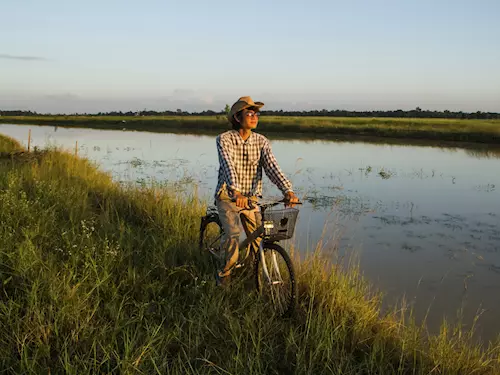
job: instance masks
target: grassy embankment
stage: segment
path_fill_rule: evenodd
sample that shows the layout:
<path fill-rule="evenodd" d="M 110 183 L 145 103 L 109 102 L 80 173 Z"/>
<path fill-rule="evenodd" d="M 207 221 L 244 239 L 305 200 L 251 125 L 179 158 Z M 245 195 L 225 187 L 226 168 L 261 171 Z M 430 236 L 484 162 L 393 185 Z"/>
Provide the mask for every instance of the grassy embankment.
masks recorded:
<path fill-rule="evenodd" d="M 262 116 L 259 125 L 259 130 L 264 134 L 296 137 L 325 138 L 345 137 L 349 136 L 370 137 L 441 141 L 489 143 L 500 144 L 500 120 L 425 119 L 407 118 L 348 118 L 326 117 L 282 117 Z M 138 117 L 82 116 L 0 116 L 0 123 L 52 125 L 75 127 L 81 127 L 105 129 L 122 129 L 161 132 L 212 133 L 228 129 L 228 123 L 224 116 L 178 116 L 164 117 L 158 116 Z"/>
<path fill-rule="evenodd" d="M 317 254 L 296 265 L 299 287 L 299 303 L 295 317 L 285 320 L 270 315 L 268 307 L 241 281 L 226 291 L 215 288 L 207 260 L 197 252 L 196 243 L 199 220 L 204 208 L 195 198 L 185 202 L 161 187 L 127 189 L 119 186 L 86 160 L 56 151 L 7 154 L 21 148 L 16 142 L 0 136 L 0 293 L 0 368 L 10 373 L 69 373 L 222 374 L 498 374 L 500 362 L 499 346 L 480 348 L 470 344 L 471 333 L 443 324 L 440 335 L 431 336 L 421 327 L 417 327 L 398 309 L 381 317 L 380 295 L 373 293 L 354 268 L 346 273 Z"/>

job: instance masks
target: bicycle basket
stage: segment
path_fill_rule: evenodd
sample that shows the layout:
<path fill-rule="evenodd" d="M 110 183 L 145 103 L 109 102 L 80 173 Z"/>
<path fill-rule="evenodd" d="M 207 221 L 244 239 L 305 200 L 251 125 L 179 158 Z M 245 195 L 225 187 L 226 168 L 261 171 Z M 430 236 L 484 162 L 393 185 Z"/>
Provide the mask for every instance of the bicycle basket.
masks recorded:
<path fill-rule="evenodd" d="M 299 210 L 295 208 L 287 208 L 283 209 L 269 209 L 265 211 L 262 220 L 264 228 L 264 233 L 267 238 L 272 241 L 279 241 L 291 238 L 293 237 L 294 232 Z"/>

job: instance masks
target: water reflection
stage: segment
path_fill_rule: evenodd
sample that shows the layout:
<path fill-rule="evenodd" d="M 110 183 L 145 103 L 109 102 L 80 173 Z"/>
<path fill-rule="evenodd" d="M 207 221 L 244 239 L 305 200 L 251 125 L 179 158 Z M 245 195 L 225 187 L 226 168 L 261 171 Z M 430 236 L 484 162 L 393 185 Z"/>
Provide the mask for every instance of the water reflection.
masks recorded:
<path fill-rule="evenodd" d="M 357 144 L 361 143 L 385 146 L 417 147 L 438 149 L 444 152 L 456 152 L 461 153 L 465 151 L 469 156 L 477 158 L 500 158 L 500 145 L 496 144 L 485 144 L 466 142 L 442 142 L 431 140 L 408 139 L 410 140 L 382 137 L 348 136 L 335 136 L 317 138 L 313 138 L 302 135 L 278 136 L 280 135 L 271 134 L 267 137 L 272 140 L 299 140 L 304 143 L 338 143 Z"/>
<path fill-rule="evenodd" d="M 465 149 L 465 151 L 469 156 L 477 158 L 500 158 L 500 148 L 488 148 L 486 147 L 482 149 Z"/>
<path fill-rule="evenodd" d="M 335 134 L 325 134 L 315 133 L 305 134 L 283 133 L 280 134 L 261 132 L 271 140 L 287 140 L 291 141 L 298 140 L 302 143 L 316 143 L 320 142 L 331 143 L 340 143 L 357 144 L 361 143 L 387 146 L 387 145 L 415 147 L 422 147 L 436 149 L 440 149 L 445 152 L 465 152 L 473 157 L 482 158 L 500 158 L 500 145 L 474 142 L 445 141 L 421 139 L 407 139 L 361 135 Z M 187 135 L 197 137 L 213 137 L 221 132 L 208 129 L 167 129 L 168 132 L 160 134 L 174 134 Z M 101 130 L 61 127 L 68 132 L 79 133 L 87 131 L 101 131 Z M 136 130 L 124 130 L 102 130 L 103 133 L 108 131 L 116 132 L 128 133 L 155 134 L 147 131 L 140 132 Z M 37 126 L 31 125 L 18 125 L 0 124 L 0 129 L 12 126 L 19 126 L 26 129 L 31 128 L 37 128 Z M 61 126 L 53 126 L 54 132 Z M 44 128 L 50 128 L 48 125 Z"/>
<path fill-rule="evenodd" d="M 480 158 L 500 158 L 500 145 L 496 144 L 489 144 L 469 142 L 444 141 L 421 139 L 407 139 L 383 137 L 356 135 L 347 135 L 339 134 L 335 135 L 329 134 L 304 134 L 284 133 L 280 134 L 261 132 L 271 140 L 276 140 L 280 141 L 284 140 L 293 141 L 299 140 L 301 143 L 312 144 L 324 143 L 328 144 L 335 143 L 339 144 L 343 143 L 352 144 L 357 144 L 361 143 L 387 146 L 388 145 L 414 147 L 421 147 L 439 149 L 444 152 L 465 152 L 473 157 Z M 186 132 L 178 132 L 181 134 L 190 134 L 200 136 L 216 136 L 219 132 L 197 130 L 192 132 L 189 130 Z"/>

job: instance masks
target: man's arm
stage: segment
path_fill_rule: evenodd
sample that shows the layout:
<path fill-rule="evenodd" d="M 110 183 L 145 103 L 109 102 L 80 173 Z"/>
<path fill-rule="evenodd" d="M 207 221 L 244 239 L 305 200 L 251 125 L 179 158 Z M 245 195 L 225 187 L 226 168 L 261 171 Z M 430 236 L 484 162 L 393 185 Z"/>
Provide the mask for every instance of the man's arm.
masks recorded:
<path fill-rule="evenodd" d="M 281 170 L 275 157 L 272 151 L 269 141 L 266 141 L 262 150 L 263 162 L 263 166 L 266 174 L 275 185 L 281 190 L 284 195 L 287 195 L 287 193 L 293 193 L 292 186 L 291 182 L 289 181 Z"/>
<path fill-rule="evenodd" d="M 231 191 L 240 191 L 238 184 L 238 180 L 236 172 L 232 163 L 231 157 L 232 151 L 228 143 L 221 139 L 221 136 L 218 136 L 216 140 L 217 147 L 220 166 L 224 175 L 227 186 Z"/>

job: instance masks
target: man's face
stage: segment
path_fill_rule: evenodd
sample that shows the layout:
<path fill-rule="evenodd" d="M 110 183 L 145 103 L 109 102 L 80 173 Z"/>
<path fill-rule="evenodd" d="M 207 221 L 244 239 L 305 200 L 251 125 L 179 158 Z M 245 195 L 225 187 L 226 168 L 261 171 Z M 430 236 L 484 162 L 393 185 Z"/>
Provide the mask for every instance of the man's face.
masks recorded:
<path fill-rule="evenodd" d="M 241 128 L 247 130 L 251 130 L 256 128 L 258 123 L 258 119 L 259 113 L 253 110 L 249 109 L 242 110 L 240 124 L 241 122 Z"/>

